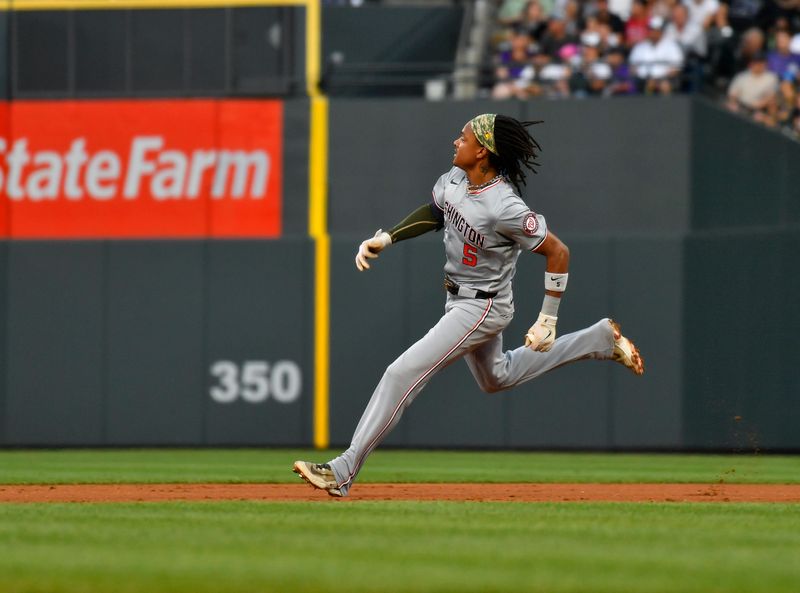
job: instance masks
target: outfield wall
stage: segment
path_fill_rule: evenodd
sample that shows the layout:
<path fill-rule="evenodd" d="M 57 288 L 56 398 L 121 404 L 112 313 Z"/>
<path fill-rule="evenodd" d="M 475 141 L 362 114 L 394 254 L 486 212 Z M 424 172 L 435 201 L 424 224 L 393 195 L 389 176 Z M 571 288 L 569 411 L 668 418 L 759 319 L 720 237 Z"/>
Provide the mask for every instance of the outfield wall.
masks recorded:
<path fill-rule="evenodd" d="M 546 121 L 536 131 L 544 149 L 540 174 L 530 180 L 526 198 L 572 248 L 571 280 L 558 327 L 563 334 L 610 314 L 621 321 L 647 357 L 648 374 L 638 379 L 614 365 L 591 361 L 562 369 L 506 394 L 481 394 L 462 361 L 439 373 L 387 441 L 400 446 L 523 447 L 601 449 L 800 449 L 796 335 L 800 329 L 798 267 L 800 196 L 798 145 L 693 98 L 668 99 L 503 103 L 505 113 Z M 0 251 L 0 444 L 9 445 L 307 445 L 313 442 L 314 245 L 308 237 L 308 101 L 283 101 L 281 231 L 277 237 L 108 238 L 55 240 L 14 238 L 14 212 L 19 203 L 3 197 Z M 329 228 L 331 233 L 330 435 L 333 445 L 346 444 L 370 393 L 386 366 L 439 318 L 444 300 L 440 236 L 432 234 L 394 247 L 366 275 L 357 273 L 352 262 L 358 242 L 379 227 L 385 228 L 428 197 L 433 180 L 448 167 L 453 137 L 472 113 L 498 109 L 498 103 L 428 103 L 417 100 L 332 100 L 330 106 Z M 516 317 L 505 336 L 507 346 L 516 346 L 540 307 L 543 260 L 523 255 L 515 282 Z"/>

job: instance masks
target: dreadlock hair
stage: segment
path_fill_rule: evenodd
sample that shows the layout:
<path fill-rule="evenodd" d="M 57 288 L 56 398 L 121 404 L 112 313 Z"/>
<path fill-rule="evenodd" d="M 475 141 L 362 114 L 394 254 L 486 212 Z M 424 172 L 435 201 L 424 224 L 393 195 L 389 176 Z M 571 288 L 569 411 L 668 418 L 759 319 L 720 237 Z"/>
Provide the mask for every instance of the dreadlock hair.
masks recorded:
<path fill-rule="evenodd" d="M 532 125 L 543 123 L 543 121 L 519 121 L 513 118 L 498 114 L 495 119 L 494 130 L 495 144 L 498 154 L 489 153 L 489 162 L 501 174 L 508 178 L 521 195 L 520 184 L 525 185 L 526 176 L 523 166 L 535 174 L 537 173 L 536 167 L 540 166 L 536 159 L 541 151 L 540 145 L 530 134 L 526 128 Z"/>

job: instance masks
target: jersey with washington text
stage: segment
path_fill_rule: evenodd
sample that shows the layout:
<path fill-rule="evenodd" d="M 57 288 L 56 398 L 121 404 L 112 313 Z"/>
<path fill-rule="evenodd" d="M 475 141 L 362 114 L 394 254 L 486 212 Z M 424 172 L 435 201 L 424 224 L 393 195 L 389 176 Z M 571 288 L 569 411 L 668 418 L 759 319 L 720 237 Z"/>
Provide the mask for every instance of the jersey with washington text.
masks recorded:
<path fill-rule="evenodd" d="M 517 194 L 510 182 L 503 178 L 498 179 L 486 187 L 472 192 L 468 192 L 468 181 L 465 171 L 454 166 L 449 172 L 441 176 L 433 188 L 433 202 L 442 212 L 444 220 L 444 240 L 446 255 L 445 274 L 458 284 L 471 288 L 492 292 L 504 293 L 510 289 L 518 258 L 522 249 L 532 251 L 538 248 L 547 237 L 547 227 L 544 217 L 533 212 Z"/>

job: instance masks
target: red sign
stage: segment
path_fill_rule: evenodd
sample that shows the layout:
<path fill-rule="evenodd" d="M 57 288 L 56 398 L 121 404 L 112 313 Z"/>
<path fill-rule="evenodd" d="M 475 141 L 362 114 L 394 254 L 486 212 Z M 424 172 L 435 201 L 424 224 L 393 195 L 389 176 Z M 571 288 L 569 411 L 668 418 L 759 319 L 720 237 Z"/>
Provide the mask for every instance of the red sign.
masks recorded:
<path fill-rule="evenodd" d="M 0 105 L 0 234 L 13 238 L 99 238 L 278 237 L 281 233 L 283 103 L 276 100 L 111 100 L 103 101 L 16 101 Z"/>

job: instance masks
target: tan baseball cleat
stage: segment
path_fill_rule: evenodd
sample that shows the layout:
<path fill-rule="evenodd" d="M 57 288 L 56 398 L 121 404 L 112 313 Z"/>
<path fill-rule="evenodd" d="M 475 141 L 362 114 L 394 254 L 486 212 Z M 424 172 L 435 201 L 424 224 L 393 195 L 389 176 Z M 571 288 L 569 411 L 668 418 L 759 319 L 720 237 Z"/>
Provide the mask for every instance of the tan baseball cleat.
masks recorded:
<path fill-rule="evenodd" d="M 298 474 L 304 480 L 316 488 L 327 491 L 329 495 L 336 497 L 342 497 L 343 495 L 336 480 L 331 468 L 329 464 L 317 464 L 304 461 L 296 461 L 293 466 L 293 471 Z"/>
<path fill-rule="evenodd" d="M 609 320 L 610 325 L 612 326 L 614 339 L 614 350 L 612 359 L 628 368 L 636 375 L 643 375 L 644 371 L 644 362 L 637 348 L 632 341 L 622 335 L 620 324 L 613 320 Z"/>

